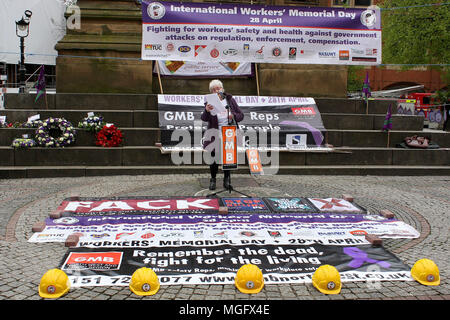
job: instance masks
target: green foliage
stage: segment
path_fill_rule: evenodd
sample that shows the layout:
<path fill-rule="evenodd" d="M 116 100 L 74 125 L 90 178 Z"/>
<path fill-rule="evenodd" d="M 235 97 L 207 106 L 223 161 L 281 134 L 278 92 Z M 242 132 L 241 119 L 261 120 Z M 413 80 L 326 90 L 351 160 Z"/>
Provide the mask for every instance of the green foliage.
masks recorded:
<path fill-rule="evenodd" d="M 364 84 L 364 76 L 360 71 L 364 69 L 364 67 L 363 66 L 355 65 L 349 65 L 348 67 L 347 80 L 347 91 L 352 92 L 357 92 L 362 90 L 363 82 Z"/>
<path fill-rule="evenodd" d="M 390 10 L 382 10 L 382 21 L 383 63 L 388 64 L 449 64 L 450 60 L 450 5 L 438 5 Z M 416 6 L 439 3 L 435 0 L 385 0 L 378 4 L 381 8 L 390 9 L 401 7 Z M 450 69 L 447 65 L 446 67 L 436 67 L 448 74 Z M 405 66 L 404 69 L 412 68 L 410 66 Z M 441 1 L 445 3 L 449 1 Z"/>

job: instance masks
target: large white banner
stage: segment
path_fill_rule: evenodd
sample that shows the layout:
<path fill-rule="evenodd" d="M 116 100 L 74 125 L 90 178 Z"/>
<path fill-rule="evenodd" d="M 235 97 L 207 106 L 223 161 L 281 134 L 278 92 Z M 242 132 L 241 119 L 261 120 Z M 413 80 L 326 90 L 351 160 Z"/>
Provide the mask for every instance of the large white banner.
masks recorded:
<path fill-rule="evenodd" d="M 381 17 L 379 9 L 320 7 L 296 7 L 224 4 L 143 1 L 142 6 L 143 31 L 142 42 L 142 60 L 170 60 L 216 62 L 245 62 L 268 63 L 377 65 L 381 63 Z"/>
<path fill-rule="evenodd" d="M 383 238 L 419 238 L 419 232 L 409 225 L 401 221 L 384 218 L 376 215 L 332 214 L 309 215 L 299 214 L 274 215 L 270 214 L 252 215 L 243 215 L 235 214 L 231 216 L 223 215 L 171 215 L 107 217 L 65 217 L 53 220 L 47 219 L 45 229 L 32 235 L 28 242 L 64 242 L 70 234 L 78 234 L 79 238 L 78 247 L 148 247 L 179 243 L 190 245 L 243 244 L 247 243 L 268 244 L 293 244 L 316 243 L 335 245 L 350 244 L 355 245 L 368 243 L 365 239 L 365 234 L 373 234 Z"/>

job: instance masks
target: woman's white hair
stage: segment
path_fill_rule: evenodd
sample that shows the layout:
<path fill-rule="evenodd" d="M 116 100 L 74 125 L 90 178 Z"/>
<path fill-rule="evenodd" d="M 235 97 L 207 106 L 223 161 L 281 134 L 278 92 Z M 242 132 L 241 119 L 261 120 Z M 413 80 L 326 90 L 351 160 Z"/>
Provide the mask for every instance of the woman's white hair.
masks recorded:
<path fill-rule="evenodd" d="M 222 82 L 220 80 L 214 79 L 216 80 L 212 80 L 209 84 L 209 91 L 212 92 L 212 89 L 215 87 L 219 87 L 224 88 Z"/>

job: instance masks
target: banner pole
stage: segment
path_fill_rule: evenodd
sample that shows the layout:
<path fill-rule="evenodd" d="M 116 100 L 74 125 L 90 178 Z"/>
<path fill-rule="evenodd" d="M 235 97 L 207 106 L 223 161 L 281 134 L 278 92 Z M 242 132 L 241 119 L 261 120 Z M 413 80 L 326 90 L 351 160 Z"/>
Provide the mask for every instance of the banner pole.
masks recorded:
<path fill-rule="evenodd" d="M 366 114 L 368 114 L 368 108 L 369 102 L 367 98 L 366 103 Z"/>
<path fill-rule="evenodd" d="M 389 148 L 390 142 L 390 130 L 388 130 L 387 143 L 387 148 Z"/>
<path fill-rule="evenodd" d="M 258 97 L 260 95 L 259 86 L 259 81 L 258 72 L 257 63 L 255 63 L 255 69 L 256 81 L 257 89 L 257 93 Z"/>
<path fill-rule="evenodd" d="M 160 72 L 158 60 L 155 60 L 157 71 L 158 78 L 161 94 L 164 94 L 163 91 L 161 79 L 160 74 Z"/>

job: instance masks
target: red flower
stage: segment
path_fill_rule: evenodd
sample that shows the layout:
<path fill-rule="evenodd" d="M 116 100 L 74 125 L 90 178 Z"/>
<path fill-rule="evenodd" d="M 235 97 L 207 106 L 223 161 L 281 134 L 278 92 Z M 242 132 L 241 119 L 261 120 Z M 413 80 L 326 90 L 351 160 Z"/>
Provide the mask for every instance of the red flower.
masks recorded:
<path fill-rule="evenodd" d="M 104 126 L 96 135 L 96 140 L 97 138 L 96 145 L 98 145 L 104 147 L 115 147 L 119 145 L 120 145 L 123 139 L 123 135 L 121 131 L 117 129 L 114 125 L 108 126 L 110 127 Z"/>

